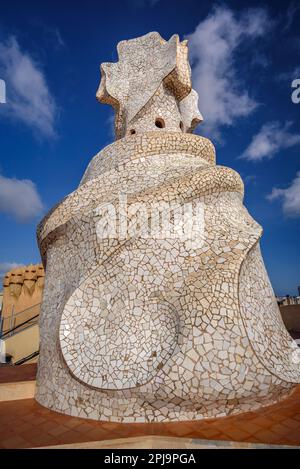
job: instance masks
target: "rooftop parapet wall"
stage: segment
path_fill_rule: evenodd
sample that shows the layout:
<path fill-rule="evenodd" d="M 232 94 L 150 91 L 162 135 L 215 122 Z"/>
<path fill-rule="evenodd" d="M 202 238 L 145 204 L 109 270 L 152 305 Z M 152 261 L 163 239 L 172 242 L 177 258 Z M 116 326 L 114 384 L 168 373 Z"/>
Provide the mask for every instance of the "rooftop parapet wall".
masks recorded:
<path fill-rule="evenodd" d="M 34 265 L 30 264 L 31 265 L 17 267 L 6 273 L 3 280 L 3 304 L 2 308 L 3 330 L 8 330 L 10 326 L 14 327 L 23 322 L 38 314 L 40 309 L 40 304 L 42 300 L 42 296 L 44 287 L 45 272 L 42 264 L 38 264 Z"/>

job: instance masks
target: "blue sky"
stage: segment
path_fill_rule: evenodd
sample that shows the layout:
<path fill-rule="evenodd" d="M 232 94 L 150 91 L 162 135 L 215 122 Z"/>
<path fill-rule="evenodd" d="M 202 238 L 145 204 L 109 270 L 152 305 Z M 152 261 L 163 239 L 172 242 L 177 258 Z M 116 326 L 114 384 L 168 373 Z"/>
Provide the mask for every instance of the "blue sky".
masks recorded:
<path fill-rule="evenodd" d="M 194 87 L 200 95 L 200 108 L 205 120 L 196 132 L 212 139 L 217 148 L 217 162 L 238 170 L 245 182 L 245 204 L 252 215 L 264 228 L 262 252 L 276 294 L 296 294 L 296 288 L 300 283 L 300 105 L 291 101 L 291 82 L 300 77 L 300 1 L 283 2 L 239 1 L 216 2 L 192 0 L 123 0 L 111 2 L 87 1 L 83 2 L 51 1 L 14 1 L 0 4 L 0 78 L 6 81 L 6 104 L 0 104 L 0 272 L 16 264 L 40 262 L 35 233 L 37 223 L 52 206 L 76 188 L 89 161 L 98 151 L 113 140 L 110 107 L 97 103 L 95 95 L 100 79 L 99 63 L 117 60 L 116 46 L 119 41 L 139 36 L 151 31 L 157 31 L 166 39 L 177 32 L 181 38 L 189 38 Z"/>

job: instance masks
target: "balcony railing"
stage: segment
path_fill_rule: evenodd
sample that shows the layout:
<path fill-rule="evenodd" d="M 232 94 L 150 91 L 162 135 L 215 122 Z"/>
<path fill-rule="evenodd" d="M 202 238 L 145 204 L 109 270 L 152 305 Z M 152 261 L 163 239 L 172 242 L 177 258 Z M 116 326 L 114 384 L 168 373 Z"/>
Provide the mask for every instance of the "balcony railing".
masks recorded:
<path fill-rule="evenodd" d="M 25 309 L 18 313 L 14 314 L 13 308 L 11 316 L 1 317 L 0 339 L 4 339 L 21 331 L 30 327 L 38 322 L 39 312 L 39 307 L 41 303 L 36 304 L 31 306 Z M 32 315 L 29 313 L 32 312 Z"/>

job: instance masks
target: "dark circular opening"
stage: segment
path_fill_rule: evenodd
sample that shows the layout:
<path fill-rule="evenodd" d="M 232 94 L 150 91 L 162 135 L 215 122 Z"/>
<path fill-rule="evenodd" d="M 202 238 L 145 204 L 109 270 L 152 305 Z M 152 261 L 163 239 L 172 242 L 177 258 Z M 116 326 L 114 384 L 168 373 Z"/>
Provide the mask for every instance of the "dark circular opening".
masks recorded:
<path fill-rule="evenodd" d="M 181 120 L 179 126 L 182 131 L 183 131 L 183 126 L 184 128 L 183 123 Z"/>
<path fill-rule="evenodd" d="M 156 118 L 155 122 L 155 126 L 159 128 L 163 128 L 165 127 L 165 123 L 163 119 L 161 118 Z"/>
<path fill-rule="evenodd" d="M 130 132 L 131 135 L 136 134 L 136 131 L 133 129 L 131 129 Z"/>

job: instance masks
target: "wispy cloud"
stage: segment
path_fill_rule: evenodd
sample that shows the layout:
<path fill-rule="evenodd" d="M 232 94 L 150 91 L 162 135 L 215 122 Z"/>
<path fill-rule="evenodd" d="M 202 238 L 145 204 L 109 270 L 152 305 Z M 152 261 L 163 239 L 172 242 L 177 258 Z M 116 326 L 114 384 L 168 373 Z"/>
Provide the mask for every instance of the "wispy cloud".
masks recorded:
<path fill-rule="evenodd" d="M 247 116 L 253 112 L 258 104 L 245 90 L 245 85 L 244 81 L 237 72 L 236 57 L 239 48 L 243 43 L 252 41 L 264 35 L 271 26 L 272 22 L 266 10 L 261 8 L 244 10 L 238 16 L 227 7 L 217 6 L 206 19 L 199 23 L 194 32 L 188 36 L 193 75 L 193 85 L 200 97 L 200 109 L 204 117 L 204 127 L 215 137 L 220 136 L 220 127 L 232 125 L 241 117 Z"/>
<path fill-rule="evenodd" d="M 256 185 L 257 181 L 257 176 L 255 175 L 248 175 L 243 178 L 246 185 L 247 184 L 251 184 Z"/>
<path fill-rule="evenodd" d="M 27 222 L 33 219 L 37 216 L 40 215 L 43 209 L 43 204 L 35 185 L 31 180 L 26 179 L 22 180 L 14 178 L 7 178 L 1 175 L 0 176 L 0 212 L 10 214 L 19 222 Z"/>
<path fill-rule="evenodd" d="M 284 72 L 277 75 L 276 77 L 277 81 L 286 81 L 290 82 L 295 79 L 300 78 L 300 66 L 299 66 L 288 72 Z"/>
<path fill-rule="evenodd" d="M 298 2 L 298 4 L 294 1 L 292 1 L 289 5 L 287 9 L 285 20 L 285 23 L 283 27 L 283 31 L 287 31 L 291 27 L 295 17 L 297 13 L 300 9 L 300 6 Z"/>
<path fill-rule="evenodd" d="M 300 76 L 300 66 L 298 67 L 296 67 L 293 72 L 293 78 L 299 78 Z"/>
<path fill-rule="evenodd" d="M 0 76 L 6 81 L 7 103 L 1 107 L 1 113 L 0 118 L 7 117 L 20 121 L 28 126 L 40 135 L 50 137 L 55 137 L 55 119 L 57 111 L 57 107 L 54 99 L 48 87 L 44 73 L 39 66 L 32 58 L 29 54 L 22 51 L 15 37 L 10 36 L 7 41 L 0 43 Z"/>
<path fill-rule="evenodd" d="M 266 197 L 270 201 L 277 199 L 281 199 L 282 203 L 283 212 L 288 216 L 293 217 L 300 217 L 300 172 L 298 172 L 295 178 L 292 182 L 288 188 L 284 189 L 277 188 L 273 188 L 271 193 Z"/>
<path fill-rule="evenodd" d="M 41 24 L 41 27 L 45 37 L 46 42 L 55 48 L 57 50 L 66 48 L 66 44 L 58 28 L 56 27 L 52 27 L 44 25 L 46 24 Z"/>
<path fill-rule="evenodd" d="M 251 142 L 244 152 L 242 154 L 240 158 L 255 162 L 259 162 L 265 159 L 272 159 L 280 150 L 292 147 L 300 143 L 300 134 L 293 133 L 289 131 L 292 123 L 287 121 L 284 125 L 279 122 L 269 122 L 264 124 L 258 133 L 253 137 Z"/>
<path fill-rule="evenodd" d="M 57 26 L 53 26 L 47 22 L 47 24 L 43 21 L 37 18 L 32 20 L 32 26 L 37 28 L 37 32 L 39 36 L 44 43 L 45 48 L 50 49 L 57 51 L 65 49 L 67 46 L 61 33 Z"/>

